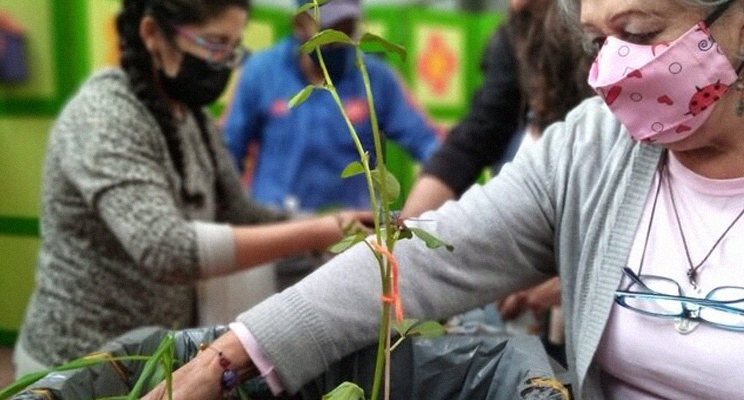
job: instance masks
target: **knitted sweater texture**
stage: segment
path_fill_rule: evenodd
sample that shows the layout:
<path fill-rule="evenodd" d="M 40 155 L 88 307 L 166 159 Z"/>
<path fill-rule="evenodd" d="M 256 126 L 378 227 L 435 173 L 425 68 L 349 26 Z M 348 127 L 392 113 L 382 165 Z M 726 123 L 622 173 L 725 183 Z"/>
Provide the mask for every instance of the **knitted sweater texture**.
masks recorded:
<path fill-rule="evenodd" d="M 185 328 L 195 323 L 194 284 L 200 275 L 197 236 L 193 221 L 251 223 L 275 220 L 277 215 L 251 203 L 245 198 L 231 160 L 215 127 L 208 122 L 208 146 L 192 113 L 185 117 L 178 129 L 183 157 L 183 177 L 176 171 L 162 132 L 153 116 L 132 91 L 127 75 L 117 68 L 97 73 L 89 79 L 63 109 L 49 137 L 42 184 L 41 225 L 42 240 L 36 268 L 36 284 L 21 333 L 22 346 L 38 361 L 50 366 L 84 355 L 116 336 L 134 328 L 146 325 L 162 325 L 169 328 Z"/>

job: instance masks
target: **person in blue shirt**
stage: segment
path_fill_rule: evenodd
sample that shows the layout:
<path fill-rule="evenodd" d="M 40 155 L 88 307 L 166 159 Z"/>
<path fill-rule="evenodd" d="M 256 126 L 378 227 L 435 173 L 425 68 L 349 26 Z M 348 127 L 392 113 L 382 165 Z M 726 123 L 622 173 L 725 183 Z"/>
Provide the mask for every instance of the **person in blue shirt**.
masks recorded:
<path fill-rule="evenodd" d="M 309 84 L 324 84 L 324 77 L 315 56 L 299 52 L 299 47 L 316 32 L 317 26 L 310 13 L 303 13 L 293 17 L 293 34 L 266 50 L 252 55 L 242 67 L 241 76 L 225 121 L 226 142 L 241 172 L 250 143 L 257 143 L 259 149 L 252 178 L 251 193 L 254 200 L 265 205 L 285 207 L 290 200 L 301 211 L 314 211 L 331 208 L 365 208 L 370 205 L 364 177 L 341 178 L 340 174 L 349 163 L 360 159 L 343 116 L 328 91 L 315 90 L 305 102 L 293 109 L 288 108 L 288 100 Z M 381 60 L 373 56 L 365 56 L 364 60 L 370 76 L 375 109 L 382 132 L 409 152 L 418 161 L 425 161 L 438 146 L 436 130 L 421 110 L 414 104 L 395 73 Z M 355 64 L 354 47 L 333 44 L 322 48 L 323 57 L 345 109 L 358 134 L 365 149 L 373 156 L 374 148 L 367 100 L 361 74 Z M 334 0 L 320 7 L 320 29 L 335 28 L 355 38 L 361 13 L 359 0 Z M 307 1 L 298 0 L 298 6 Z"/>

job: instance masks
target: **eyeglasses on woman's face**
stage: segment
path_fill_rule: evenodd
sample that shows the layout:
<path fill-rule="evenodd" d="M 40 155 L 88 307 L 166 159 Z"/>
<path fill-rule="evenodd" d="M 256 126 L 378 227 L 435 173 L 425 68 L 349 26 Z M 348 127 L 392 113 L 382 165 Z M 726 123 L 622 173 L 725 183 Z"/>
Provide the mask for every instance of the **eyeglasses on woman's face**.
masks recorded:
<path fill-rule="evenodd" d="M 724 329 L 739 331 L 744 331 L 744 287 L 728 286 L 718 287 L 712 290 L 703 298 L 698 298 L 683 296 L 681 287 L 677 282 L 669 278 L 650 275 L 638 275 L 626 266 L 623 270 L 624 275 L 630 279 L 630 283 L 623 289 L 617 290 L 615 294 L 615 302 L 628 309 L 647 315 L 665 318 L 679 318 L 684 320 L 700 322 Z"/>
<path fill-rule="evenodd" d="M 182 28 L 177 28 L 177 34 L 203 50 L 207 57 L 203 57 L 216 69 L 224 67 L 233 68 L 239 67 L 249 54 L 249 50 L 239 43 L 235 45 L 229 45 L 222 43 L 216 43 L 204 37 L 196 35 Z"/>

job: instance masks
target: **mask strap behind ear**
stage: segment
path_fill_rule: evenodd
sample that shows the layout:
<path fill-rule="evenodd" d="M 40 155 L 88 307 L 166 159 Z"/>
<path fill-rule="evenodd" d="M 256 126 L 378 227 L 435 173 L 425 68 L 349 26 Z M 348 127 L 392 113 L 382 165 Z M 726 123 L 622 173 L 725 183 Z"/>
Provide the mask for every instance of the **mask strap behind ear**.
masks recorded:
<path fill-rule="evenodd" d="M 709 16 L 704 19 L 704 23 L 706 27 L 710 27 L 729 7 L 729 6 L 735 2 L 735 0 L 729 0 L 724 3 L 720 4 Z"/>

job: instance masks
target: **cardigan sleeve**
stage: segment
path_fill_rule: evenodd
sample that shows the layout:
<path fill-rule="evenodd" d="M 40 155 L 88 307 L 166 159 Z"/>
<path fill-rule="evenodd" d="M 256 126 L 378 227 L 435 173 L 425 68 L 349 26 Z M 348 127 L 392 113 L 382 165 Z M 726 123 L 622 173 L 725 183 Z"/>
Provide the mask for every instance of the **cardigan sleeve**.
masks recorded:
<path fill-rule="evenodd" d="M 565 135 L 556 134 L 525 152 L 520 152 L 513 163 L 485 185 L 475 185 L 456 202 L 450 201 L 437 210 L 425 213 L 416 221 L 407 221 L 432 233 L 454 246 L 454 251 L 428 249 L 422 241 L 416 239 L 397 241 L 394 253 L 400 265 L 400 293 L 407 318 L 440 319 L 483 305 L 545 280 L 556 273 L 553 235 L 556 217 L 554 180 L 556 157 L 566 151 Z M 379 267 L 367 245 L 359 244 L 337 256 L 296 285 L 269 299 L 239 316 L 238 321 L 244 323 L 256 339 L 265 355 L 275 367 L 284 387 L 291 393 L 340 358 L 373 342 L 377 334 L 381 304 Z"/>
<path fill-rule="evenodd" d="M 170 160 L 165 157 L 165 144 L 157 124 L 144 106 L 132 94 L 121 89 L 101 86 L 92 87 L 74 100 L 77 104 L 70 107 L 58 129 L 66 130 L 65 139 L 57 144 L 65 148 L 54 150 L 62 155 L 60 165 L 64 175 L 86 203 L 91 215 L 79 218 L 84 223 L 87 217 L 101 220 L 136 264 L 158 281 L 183 283 L 192 282 L 199 277 L 196 231 L 179 207 L 167 170 Z M 113 247 L 109 251 L 120 251 Z"/>

